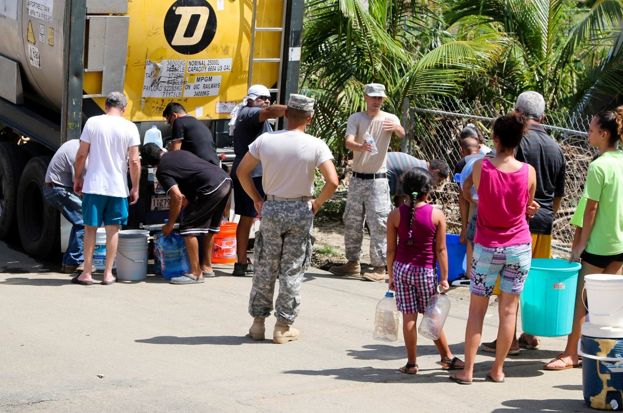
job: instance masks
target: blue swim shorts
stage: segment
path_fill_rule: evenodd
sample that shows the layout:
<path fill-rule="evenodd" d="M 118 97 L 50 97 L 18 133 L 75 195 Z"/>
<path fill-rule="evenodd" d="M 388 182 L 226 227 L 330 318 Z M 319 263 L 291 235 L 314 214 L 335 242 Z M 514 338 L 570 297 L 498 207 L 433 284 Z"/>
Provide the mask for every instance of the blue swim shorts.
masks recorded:
<path fill-rule="evenodd" d="M 82 206 L 83 216 L 83 221 L 85 226 L 99 227 L 103 225 L 123 225 L 127 224 L 129 212 L 128 207 L 128 200 L 124 197 L 116 197 L 94 194 L 84 194 Z"/>
<path fill-rule="evenodd" d="M 502 292 L 518 295 L 522 292 L 524 284 L 531 266 L 531 256 L 532 252 L 530 243 L 504 247 L 489 248 L 476 243 L 474 247 L 472 266 L 472 276 L 470 282 L 470 291 L 473 295 L 488 297 L 492 295 L 496 281 L 498 276 L 500 276 L 500 288 Z"/>

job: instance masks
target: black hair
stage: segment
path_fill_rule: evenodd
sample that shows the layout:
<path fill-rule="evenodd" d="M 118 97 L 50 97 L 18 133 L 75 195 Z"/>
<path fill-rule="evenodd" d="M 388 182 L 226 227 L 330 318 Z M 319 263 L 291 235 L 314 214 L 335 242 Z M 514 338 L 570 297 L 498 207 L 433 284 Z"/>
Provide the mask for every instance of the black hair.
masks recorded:
<path fill-rule="evenodd" d="M 623 106 L 620 106 L 614 110 L 608 111 L 603 111 L 596 114 L 595 117 L 600 128 L 609 132 L 609 145 L 612 146 L 616 145 L 617 140 L 621 139 L 621 143 L 623 146 Z"/>
<path fill-rule="evenodd" d="M 459 136 L 459 140 L 462 140 L 466 138 L 474 138 L 481 144 L 485 143 L 484 137 L 483 136 L 477 126 L 471 123 L 469 123 L 462 129 Z"/>
<path fill-rule="evenodd" d="M 430 172 L 426 169 L 417 167 L 410 170 L 404 173 L 401 178 L 404 192 L 409 196 L 410 204 L 409 240 L 413 239 L 413 223 L 415 212 L 415 206 L 417 202 L 425 198 L 432 189 L 433 178 Z"/>
<path fill-rule="evenodd" d="M 434 159 L 429 162 L 429 169 L 432 170 L 437 170 L 437 173 L 440 178 L 445 179 L 450 175 L 450 169 L 448 164 L 445 160 Z"/>
<path fill-rule="evenodd" d="M 469 137 L 462 138 L 460 139 L 459 144 L 462 150 L 469 151 L 475 150 L 478 151 L 480 148 L 479 141 L 477 137 L 471 136 L 467 136 Z"/>
<path fill-rule="evenodd" d="M 163 111 L 162 116 L 166 118 L 172 115 L 173 113 L 184 114 L 186 113 L 184 106 L 179 103 L 175 102 L 170 102 L 165 108 Z"/>
<path fill-rule="evenodd" d="M 158 145 L 154 143 L 147 143 L 141 147 L 140 152 L 142 162 L 144 165 L 157 166 L 159 165 L 161 156 L 162 149 Z"/>
<path fill-rule="evenodd" d="M 512 113 L 497 118 L 493 126 L 493 133 L 499 140 L 503 150 L 514 150 L 520 143 L 526 127 L 526 117 L 517 113 Z"/>
<path fill-rule="evenodd" d="M 293 120 L 296 121 L 302 121 L 306 120 L 308 116 L 313 116 L 314 112 L 315 111 L 306 111 L 289 107 L 288 108 L 288 118 Z"/>

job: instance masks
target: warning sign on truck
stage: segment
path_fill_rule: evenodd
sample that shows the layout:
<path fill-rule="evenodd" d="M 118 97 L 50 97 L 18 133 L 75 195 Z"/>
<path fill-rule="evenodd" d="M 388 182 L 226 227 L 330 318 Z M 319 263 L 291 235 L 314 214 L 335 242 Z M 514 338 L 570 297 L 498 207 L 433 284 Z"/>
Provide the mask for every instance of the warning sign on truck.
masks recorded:
<path fill-rule="evenodd" d="M 53 12 L 53 0 L 27 0 L 27 7 L 28 15 L 33 18 L 42 20 L 47 22 L 52 20 Z"/>
<path fill-rule="evenodd" d="M 142 97 L 146 98 L 174 98 L 181 97 L 184 80 L 185 61 L 181 60 L 163 60 L 159 63 L 150 61 L 146 63 Z"/>
<path fill-rule="evenodd" d="M 222 81 L 222 76 L 197 76 L 193 79 L 189 78 L 184 86 L 184 97 L 194 97 L 217 96 L 218 97 Z"/>

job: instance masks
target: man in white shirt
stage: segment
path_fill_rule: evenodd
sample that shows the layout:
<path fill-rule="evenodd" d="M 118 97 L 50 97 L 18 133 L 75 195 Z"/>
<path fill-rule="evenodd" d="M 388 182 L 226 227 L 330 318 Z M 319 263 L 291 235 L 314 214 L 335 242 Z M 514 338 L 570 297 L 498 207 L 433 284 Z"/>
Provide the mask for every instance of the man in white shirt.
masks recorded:
<path fill-rule="evenodd" d="M 249 150 L 240 163 L 237 174 L 241 185 L 252 200 L 261 220 L 260 229 L 256 235 L 255 250 L 255 268 L 248 312 L 255 319 L 248 333 L 253 340 L 265 340 L 265 320 L 273 309 L 273 297 L 276 278 L 279 277 L 279 292 L 275 306 L 277 321 L 273 334 L 273 342 L 280 344 L 298 339 L 299 331 L 291 326 L 299 312 L 302 279 L 311 257 L 311 231 L 314 215 L 331 196 L 337 187 L 339 181 L 332 161 L 333 157 L 327 145 L 321 140 L 304 132 L 312 120 L 314 100 L 302 95 L 292 94 L 289 99 L 286 111 L 288 130 L 266 133 L 260 136 L 249 146 Z M 261 162 L 263 169 L 263 187 L 266 194 L 265 202 L 253 182 L 252 171 Z M 325 184 L 318 196 L 313 199 L 313 185 L 316 168 L 320 171 L 325 180 Z"/>
<path fill-rule="evenodd" d="M 92 262 L 97 228 L 103 224 L 106 230 L 106 257 L 102 285 L 109 285 L 115 282 L 112 267 L 117 252 L 118 234 L 120 226 L 127 223 L 128 213 L 128 195 L 131 204 L 137 203 L 139 195 L 140 165 L 139 155 L 140 135 L 135 124 L 123 118 L 127 101 L 125 95 L 119 92 L 113 92 L 107 96 L 105 104 L 105 114 L 89 118 L 83 129 L 75 165 L 74 192 L 83 195 L 83 219 L 85 227 L 84 250 L 84 271 L 78 276 L 73 278 L 72 283 L 87 285 L 93 284 L 92 271 Z M 132 187 L 129 192 L 127 182 L 128 162 L 129 162 Z M 83 177 L 85 163 L 88 157 L 89 167 Z"/>
<path fill-rule="evenodd" d="M 345 143 L 346 148 L 353 151 L 353 160 L 352 164 L 353 176 L 350 182 L 343 220 L 345 225 L 345 253 L 348 263 L 333 267 L 329 270 L 336 275 L 347 276 L 357 276 L 361 273 L 360 258 L 364 226 L 366 222 L 370 230 L 370 246 L 371 270 L 362 275 L 364 279 L 372 281 L 384 281 L 386 277 L 386 224 L 391 205 L 387 174 L 386 157 L 391 138 L 395 134 L 401 138 L 405 137 L 405 131 L 397 116 L 380 110 L 386 96 L 384 85 L 373 83 L 364 86 L 364 97 L 366 104 L 366 111 L 353 114 L 348 118 Z"/>

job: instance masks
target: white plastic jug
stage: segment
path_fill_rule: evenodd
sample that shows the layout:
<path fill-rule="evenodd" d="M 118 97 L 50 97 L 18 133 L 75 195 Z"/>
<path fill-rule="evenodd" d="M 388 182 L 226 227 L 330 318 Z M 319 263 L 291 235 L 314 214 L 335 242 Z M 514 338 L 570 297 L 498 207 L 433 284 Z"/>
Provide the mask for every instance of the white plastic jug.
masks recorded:
<path fill-rule="evenodd" d="M 373 338 L 378 340 L 385 341 L 396 341 L 398 337 L 398 333 L 400 329 L 400 314 L 397 309 L 394 294 L 392 291 L 387 291 L 382 299 L 378 303 L 376 307 Z"/>
<path fill-rule="evenodd" d="M 438 340 L 441 333 L 451 306 L 450 301 L 446 294 L 440 293 L 431 298 L 431 301 L 426 309 L 418 330 L 419 334 L 434 341 L 434 340 Z"/>
<path fill-rule="evenodd" d="M 161 131 L 158 129 L 156 125 L 152 125 L 150 129 L 145 132 L 143 144 L 154 143 L 160 147 L 161 148 L 163 148 L 163 143 Z"/>

